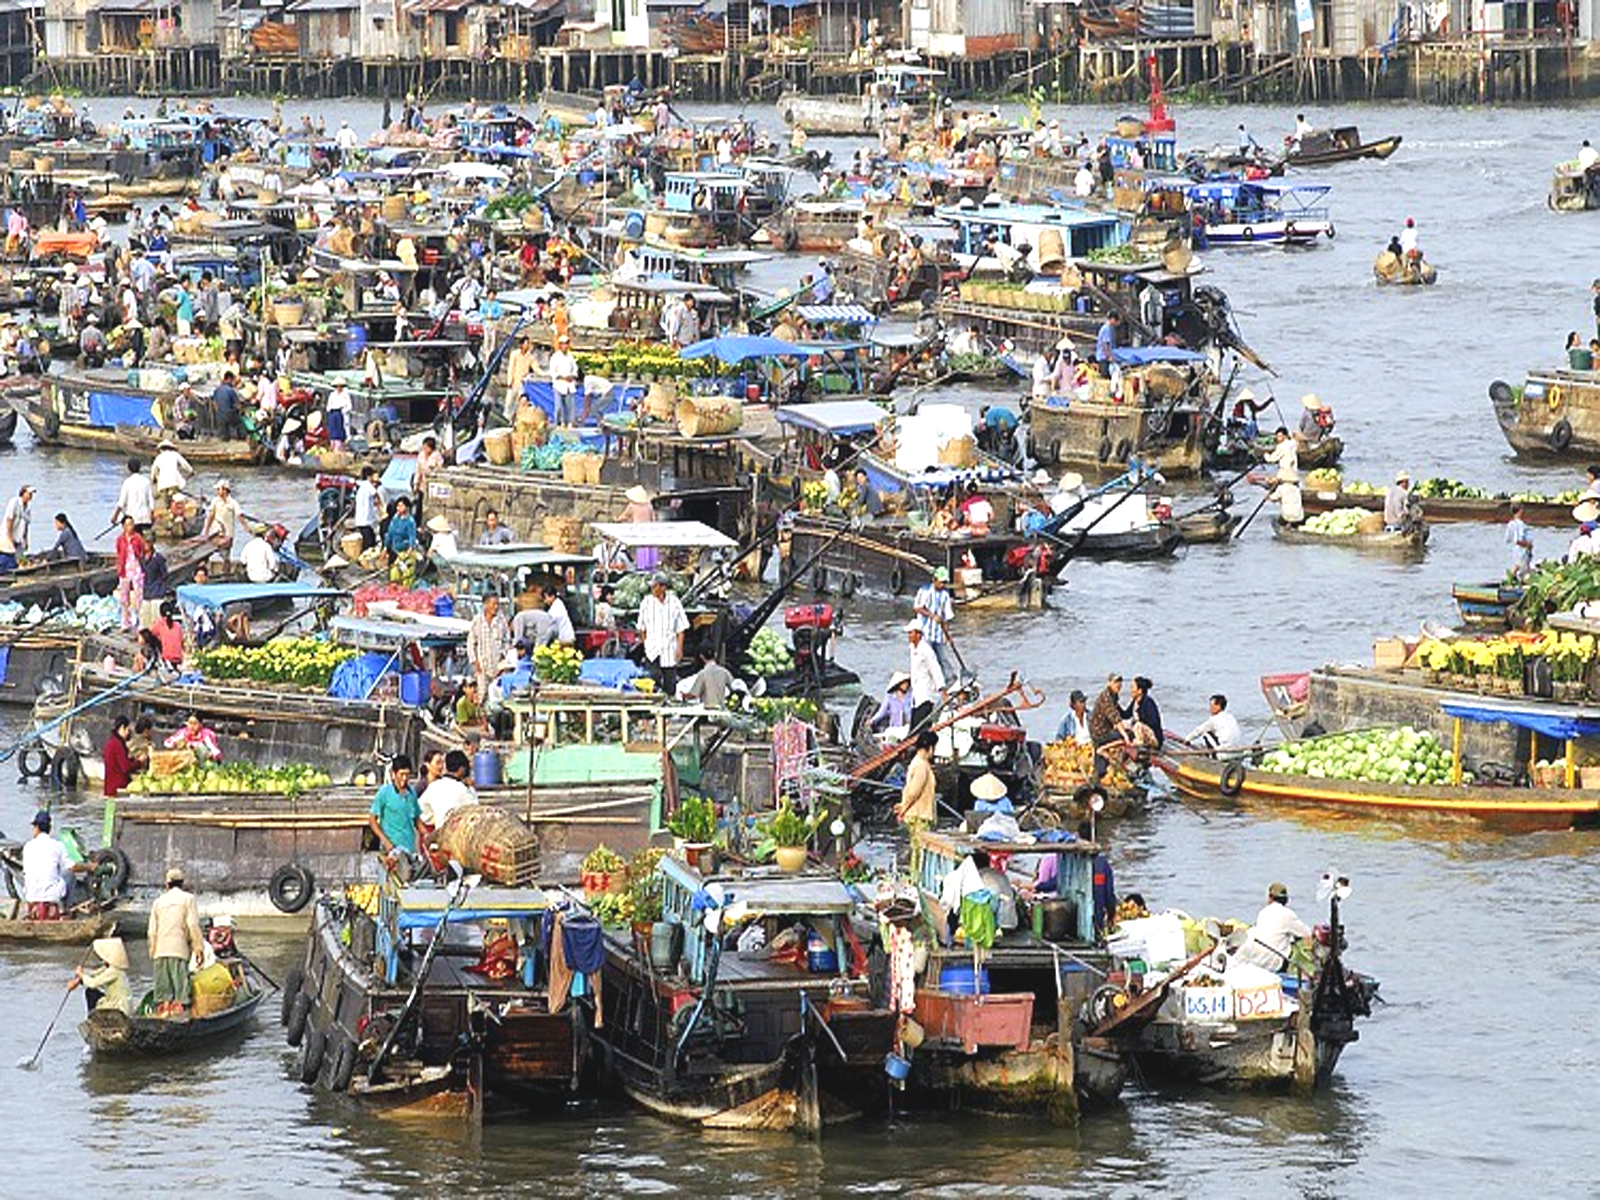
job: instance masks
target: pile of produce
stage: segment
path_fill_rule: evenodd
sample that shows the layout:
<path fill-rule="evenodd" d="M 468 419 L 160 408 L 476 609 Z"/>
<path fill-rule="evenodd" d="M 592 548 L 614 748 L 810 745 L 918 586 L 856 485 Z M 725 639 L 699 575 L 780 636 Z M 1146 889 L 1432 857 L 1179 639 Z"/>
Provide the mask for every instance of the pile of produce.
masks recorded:
<path fill-rule="evenodd" d="M 825 481 L 818 479 L 806 481 L 802 484 L 800 500 L 802 511 L 821 511 L 827 507 L 830 498 L 828 486 Z"/>
<path fill-rule="evenodd" d="M 579 440 L 565 441 L 558 435 L 552 435 L 541 445 L 529 445 L 524 448 L 519 463 L 520 469 L 525 472 L 540 471 L 556 472 L 562 470 L 562 458 L 569 453 L 581 452 L 584 448 Z"/>
<path fill-rule="evenodd" d="M 711 374 L 713 364 L 711 359 L 681 359 L 673 346 L 660 343 L 625 343 L 612 346 L 604 351 L 584 352 L 576 355 L 580 370 L 586 374 L 596 374 L 612 380 L 650 376 L 660 378 L 697 378 Z"/>
<path fill-rule="evenodd" d="M 1412 489 L 1412 495 L 1419 498 L 1468 499 L 1492 499 L 1492 494 L 1486 490 L 1469 486 L 1457 481 L 1442 477 L 1433 477 L 1417 482 Z"/>
<path fill-rule="evenodd" d="M 375 602 L 393 603 L 400 610 L 422 614 L 434 614 L 437 601 L 451 594 L 446 588 L 406 588 L 391 583 L 366 585 L 353 592 L 353 611 L 356 616 L 361 617 L 368 615 L 369 607 Z"/>
<path fill-rule="evenodd" d="M 779 698 L 753 697 L 748 700 L 747 710 L 767 725 L 774 725 L 783 718 L 791 716 L 805 722 L 814 722 L 818 715 L 818 707 L 815 701 L 807 698 Z M 738 700 L 730 700 L 733 705 Z"/>
<path fill-rule="evenodd" d="M 1600 599 L 1600 557 L 1582 555 L 1570 563 L 1549 561 L 1538 564 L 1525 582 L 1507 574 L 1506 586 L 1520 586 L 1525 590 L 1512 612 L 1520 624 L 1529 629 L 1542 629 L 1549 614 L 1567 611 L 1584 602 Z"/>
<path fill-rule="evenodd" d="M 1420 731 L 1409 725 L 1391 729 L 1345 733 L 1285 745 L 1262 755 L 1257 766 L 1266 771 L 1326 778 L 1409 785 L 1450 783 L 1451 755 L 1432 733 Z"/>
<path fill-rule="evenodd" d="M 535 648 L 533 655 L 534 670 L 541 681 L 551 683 L 571 683 L 579 678 L 583 661 L 583 655 L 573 647 L 557 644 L 550 644 Z"/>
<path fill-rule="evenodd" d="M 636 611 L 645 595 L 650 590 L 653 573 L 635 572 L 624 576 L 615 584 L 614 607 L 623 611 Z M 686 591 L 690 582 L 688 575 L 669 573 L 668 590 L 682 596 Z"/>
<path fill-rule="evenodd" d="M 1343 482 L 1340 490 L 1347 495 L 1382 495 L 1386 493 L 1386 488 L 1359 480 Z"/>
<path fill-rule="evenodd" d="M 1131 242 L 1118 245 L 1091 249 L 1086 256 L 1089 262 L 1135 265 L 1151 261 L 1150 254 Z"/>
<path fill-rule="evenodd" d="M 539 197 L 531 192 L 511 191 L 502 194 L 489 201 L 484 209 L 483 215 L 486 220 L 493 221 L 520 219 L 525 212 L 539 207 Z"/>
<path fill-rule="evenodd" d="M 998 357 L 982 352 L 949 353 L 944 360 L 944 369 L 952 373 L 977 374 L 992 374 L 1004 365 Z"/>
<path fill-rule="evenodd" d="M 1306 532 L 1333 537 L 1349 537 L 1359 533 L 1362 520 L 1371 515 L 1367 510 L 1359 508 L 1339 508 L 1310 518 L 1304 522 L 1302 529 Z"/>
<path fill-rule="evenodd" d="M 1585 493 L 1576 489 L 1571 489 L 1549 496 L 1534 492 L 1518 492 L 1511 495 L 1509 499 L 1515 502 L 1528 503 L 1556 503 L 1570 505 L 1574 505 L 1584 498 Z"/>
<path fill-rule="evenodd" d="M 770 628 L 762 628 L 752 639 L 745 658 L 748 668 L 754 675 L 765 678 L 793 670 L 794 662 L 790 649 L 778 632 Z"/>
<path fill-rule="evenodd" d="M 1095 753 L 1093 747 L 1070 739 L 1047 743 L 1043 748 L 1042 784 L 1048 789 L 1060 792 L 1071 792 L 1088 782 L 1093 776 Z M 1109 758 L 1100 783 L 1112 794 L 1131 788 L 1131 782 L 1120 764 L 1113 759 Z"/>
<path fill-rule="evenodd" d="M 308 765 L 297 765 L 275 768 L 238 763 L 189 766 L 173 774 L 159 777 L 147 774 L 137 774 L 125 789 L 130 793 L 140 795 L 272 794 L 294 797 L 309 789 L 330 786 L 333 781 L 328 774 Z"/>
<path fill-rule="evenodd" d="M 1305 478 L 1305 482 L 1308 489 L 1314 491 L 1339 491 L 1341 486 L 1341 474 L 1336 468 L 1318 468 L 1308 472 Z"/>
<path fill-rule="evenodd" d="M 354 649 L 333 644 L 319 638 L 303 637 L 299 638 L 281 638 L 259 647 L 222 646 L 198 654 L 195 664 L 208 679 L 219 680 L 247 679 L 260 682 L 326 689 L 337 666 L 357 653 Z"/>
<path fill-rule="evenodd" d="M 49 612 L 37 604 L 26 607 L 19 602 L 0 603 L 0 625 L 37 626 L 41 628 L 85 628 L 91 631 L 100 632 L 115 628 L 120 624 L 120 607 L 114 595 L 103 596 L 85 595 L 79 597 L 73 608 Z"/>
<path fill-rule="evenodd" d="M 1490 676 L 1520 681 L 1527 660 L 1543 657 L 1549 663 L 1553 682 L 1576 683 L 1585 679 L 1596 660 L 1597 641 L 1593 635 L 1546 631 L 1536 635 L 1520 633 L 1487 639 L 1463 638 L 1448 640 L 1428 639 L 1418 647 L 1414 661 L 1424 669 L 1459 676 Z"/>

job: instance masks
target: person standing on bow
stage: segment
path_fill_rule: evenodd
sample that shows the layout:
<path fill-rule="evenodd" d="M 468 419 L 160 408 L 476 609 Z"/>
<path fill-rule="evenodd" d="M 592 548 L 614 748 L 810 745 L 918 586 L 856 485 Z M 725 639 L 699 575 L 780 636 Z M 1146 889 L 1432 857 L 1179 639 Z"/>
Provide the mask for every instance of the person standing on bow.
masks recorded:
<path fill-rule="evenodd" d="M 955 656 L 953 645 L 949 640 L 948 623 L 953 617 L 953 602 L 948 589 L 949 571 L 945 566 L 935 568 L 932 580 L 918 590 L 914 599 L 914 610 L 924 638 L 937 657 L 944 682 L 959 677 L 959 663 Z"/>
<path fill-rule="evenodd" d="M 469 668 L 477 681 L 481 698 L 489 696 L 491 683 L 502 673 L 512 646 L 512 638 L 509 626 L 500 610 L 500 597 L 491 594 L 483 599 L 481 608 L 471 621 L 467 635 L 466 650 Z"/>
<path fill-rule="evenodd" d="M 923 635 L 923 627 L 919 619 L 912 619 L 905 627 L 909 645 L 909 674 L 911 678 L 912 712 L 912 730 L 921 730 L 931 719 L 938 704 L 942 703 L 947 693 L 947 683 L 937 655 Z"/>
<path fill-rule="evenodd" d="M 669 588 L 669 577 L 658 571 L 652 578 L 650 591 L 642 598 L 637 617 L 637 629 L 643 641 L 646 668 L 658 677 L 662 693 L 670 697 L 675 694 L 680 664 L 683 659 L 685 636 L 691 625 L 682 602 Z"/>
<path fill-rule="evenodd" d="M 165 873 L 165 889 L 151 907 L 147 929 L 147 937 L 154 970 L 153 993 L 156 1017 L 181 1018 L 186 1017 L 192 998 L 189 969 L 191 962 L 198 968 L 203 959 L 205 943 L 200 926 L 195 897 L 184 889 L 184 873 L 181 867 L 172 867 Z"/>

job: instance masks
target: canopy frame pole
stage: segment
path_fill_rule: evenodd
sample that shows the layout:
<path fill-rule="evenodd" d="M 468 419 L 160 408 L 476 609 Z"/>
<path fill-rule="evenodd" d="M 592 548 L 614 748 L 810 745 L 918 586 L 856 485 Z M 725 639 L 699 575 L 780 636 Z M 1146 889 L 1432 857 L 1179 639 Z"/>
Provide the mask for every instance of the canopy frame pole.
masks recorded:
<path fill-rule="evenodd" d="M 1453 718 L 1452 727 L 1452 783 L 1459 786 L 1463 781 L 1462 755 L 1463 720 L 1460 716 Z"/>
<path fill-rule="evenodd" d="M 1564 786 L 1568 789 L 1573 789 L 1575 782 L 1575 760 L 1573 740 L 1569 737 L 1564 740 Z"/>

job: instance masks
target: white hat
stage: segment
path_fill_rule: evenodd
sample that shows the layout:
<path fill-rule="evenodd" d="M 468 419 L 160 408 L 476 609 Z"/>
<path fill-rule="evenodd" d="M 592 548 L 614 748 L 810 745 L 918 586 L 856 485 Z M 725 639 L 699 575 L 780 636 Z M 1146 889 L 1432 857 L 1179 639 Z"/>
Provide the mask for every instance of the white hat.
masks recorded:
<path fill-rule="evenodd" d="M 1083 486 L 1084 478 L 1080 473 L 1069 471 L 1064 473 L 1059 482 L 1058 486 L 1060 491 L 1075 491 Z"/>
<path fill-rule="evenodd" d="M 1033 485 L 1041 486 L 1047 485 L 1052 481 L 1049 471 L 1042 467 L 1037 469 L 1032 478 Z"/>
<path fill-rule="evenodd" d="M 447 518 L 441 514 L 431 517 L 426 523 L 426 528 L 433 533 L 446 534 L 453 532 L 452 526 Z"/>
<path fill-rule="evenodd" d="M 1395 483 L 1404 482 L 1410 482 L 1409 471 L 1402 469 L 1396 472 L 1395 479 Z"/>
<path fill-rule="evenodd" d="M 231 484 L 229 480 L 225 479 L 219 479 L 215 485 L 215 490 L 219 491 L 226 490 L 231 490 Z"/>
<path fill-rule="evenodd" d="M 175 449 L 176 448 L 173 442 L 169 439 L 163 438 L 158 445 L 158 449 L 161 450 Z"/>
<path fill-rule="evenodd" d="M 129 969 L 130 964 L 126 949 L 122 939 L 118 937 L 106 937 L 92 940 L 91 947 L 94 953 L 109 966 L 125 971 Z"/>
<path fill-rule="evenodd" d="M 645 488 L 641 485 L 635 484 L 627 489 L 624 496 L 630 501 L 636 503 L 644 503 L 649 502 L 650 498 L 649 494 Z"/>
<path fill-rule="evenodd" d="M 1301 399 L 1301 403 L 1307 410 L 1316 411 L 1323 407 L 1322 403 L 1314 393 L 1307 393 Z"/>
<path fill-rule="evenodd" d="M 903 684 L 911 683 L 911 676 L 905 672 L 897 671 L 891 675 L 887 686 L 887 690 L 892 691 Z"/>
<path fill-rule="evenodd" d="M 917 619 L 912 619 L 903 627 L 903 631 L 908 633 L 913 632 L 921 633 L 923 629 L 921 622 Z"/>
<path fill-rule="evenodd" d="M 233 929 L 235 926 L 234 918 L 229 914 L 219 914 L 212 919 L 213 928 L 218 927 Z"/>
<path fill-rule="evenodd" d="M 994 801 L 1007 797 L 1007 789 L 1004 783 L 992 773 L 985 773 L 973 782 L 970 789 L 970 793 L 974 799 L 989 801 Z"/>
<path fill-rule="evenodd" d="M 1595 521 L 1600 518 L 1600 499 L 1589 497 L 1582 500 L 1571 510 L 1573 519 L 1581 524 Z"/>
<path fill-rule="evenodd" d="M 1255 394 L 1251 388 L 1245 387 L 1238 392 L 1236 399 L 1239 402 L 1253 402 L 1255 399 Z"/>

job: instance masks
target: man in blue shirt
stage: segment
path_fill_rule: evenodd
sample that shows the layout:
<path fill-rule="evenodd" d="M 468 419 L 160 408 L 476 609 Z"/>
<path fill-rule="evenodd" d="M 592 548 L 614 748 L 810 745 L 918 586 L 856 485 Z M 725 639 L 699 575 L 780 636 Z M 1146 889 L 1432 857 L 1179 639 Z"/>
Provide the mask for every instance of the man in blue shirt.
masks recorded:
<path fill-rule="evenodd" d="M 415 791 L 411 786 L 412 763 L 408 755 L 396 755 L 390 765 L 390 781 L 378 790 L 371 806 L 368 825 L 377 838 L 381 852 L 392 866 L 401 856 L 416 854 L 422 833 L 421 810 Z"/>
<path fill-rule="evenodd" d="M 403 497 L 396 501 L 395 513 L 390 519 L 385 539 L 385 547 L 392 557 L 415 549 L 417 545 L 417 532 L 416 523 L 409 510 L 409 501 Z"/>
<path fill-rule="evenodd" d="M 1095 357 L 1102 370 L 1109 371 L 1114 352 L 1117 347 L 1121 321 L 1120 314 L 1113 310 L 1099 328 L 1096 339 Z"/>

